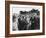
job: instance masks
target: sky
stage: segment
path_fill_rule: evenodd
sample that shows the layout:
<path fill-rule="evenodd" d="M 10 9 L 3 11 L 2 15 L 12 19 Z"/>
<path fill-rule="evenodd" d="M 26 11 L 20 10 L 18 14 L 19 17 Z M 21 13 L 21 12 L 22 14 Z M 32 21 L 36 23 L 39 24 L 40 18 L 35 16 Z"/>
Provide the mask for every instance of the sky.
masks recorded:
<path fill-rule="evenodd" d="M 37 6 L 29 5 L 30 6 L 24 5 L 11 5 L 12 9 L 12 13 L 15 13 L 20 14 L 20 11 L 29 11 L 33 9 L 38 9 L 40 12 L 41 6 Z"/>

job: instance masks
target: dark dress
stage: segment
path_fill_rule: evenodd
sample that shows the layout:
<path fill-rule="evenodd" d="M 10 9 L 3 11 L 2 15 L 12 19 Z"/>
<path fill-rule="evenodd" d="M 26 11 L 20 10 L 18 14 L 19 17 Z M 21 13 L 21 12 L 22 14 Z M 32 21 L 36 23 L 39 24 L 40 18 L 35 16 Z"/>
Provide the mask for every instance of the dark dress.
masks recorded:
<path fill-rule="evenodd" d="M 40 29 L 40 18 L 36 17 L 34 18 L 35 28 L 36 29 Z"/>

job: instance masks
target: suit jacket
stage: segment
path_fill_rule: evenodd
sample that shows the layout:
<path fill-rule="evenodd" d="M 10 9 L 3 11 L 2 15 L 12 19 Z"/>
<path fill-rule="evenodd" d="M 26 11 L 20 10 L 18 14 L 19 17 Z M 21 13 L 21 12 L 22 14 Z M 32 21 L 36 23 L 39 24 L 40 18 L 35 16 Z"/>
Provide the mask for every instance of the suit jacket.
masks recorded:
<path fill-rule="evenodd" d="M 26 30 L 26 27 L 27 23 L 19 18 L 18 21 L 19 22 L 18 26 L 19 30 Z"/>

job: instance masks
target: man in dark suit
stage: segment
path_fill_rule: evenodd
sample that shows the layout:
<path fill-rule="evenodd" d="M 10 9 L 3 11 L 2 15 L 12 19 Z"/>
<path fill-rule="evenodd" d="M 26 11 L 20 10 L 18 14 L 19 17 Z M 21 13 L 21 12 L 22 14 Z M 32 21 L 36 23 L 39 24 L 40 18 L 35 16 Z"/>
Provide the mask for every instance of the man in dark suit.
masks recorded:
<path fill-rule="evenodd" d="M 18 25 L 19 30 L 26 30 L 26 27 L 27 23 L 24 18 L 25 17 L 22 17 L 18 19 L 19 24 Z"/>

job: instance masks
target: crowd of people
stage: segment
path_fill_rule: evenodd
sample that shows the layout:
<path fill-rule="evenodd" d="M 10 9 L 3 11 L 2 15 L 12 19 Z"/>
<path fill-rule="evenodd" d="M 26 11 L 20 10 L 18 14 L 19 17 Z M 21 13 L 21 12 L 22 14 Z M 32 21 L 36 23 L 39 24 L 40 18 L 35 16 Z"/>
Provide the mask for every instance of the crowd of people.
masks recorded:
<path fill-rule="evenodd" d="M 13 30 L 35 30 L 40 29 L 40 19 L 39 15 L 36 14 L 38 13 L 34 13 L 30 14 L 21 14 L 16 17 L 15 13 L 13 16 L 14 21 L 13 19 L 13 27 L 14 25 Z M 22 12 L 22 11 L 21 10 L 21 12 Z"/>

